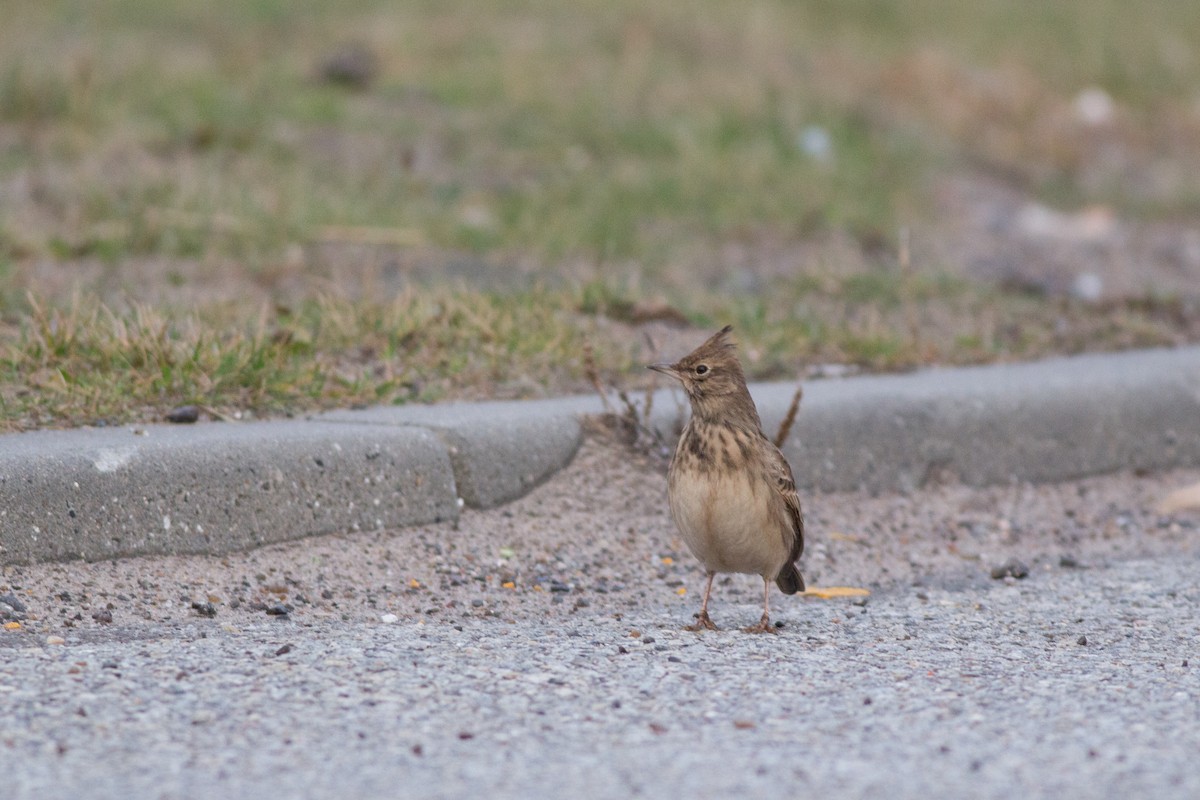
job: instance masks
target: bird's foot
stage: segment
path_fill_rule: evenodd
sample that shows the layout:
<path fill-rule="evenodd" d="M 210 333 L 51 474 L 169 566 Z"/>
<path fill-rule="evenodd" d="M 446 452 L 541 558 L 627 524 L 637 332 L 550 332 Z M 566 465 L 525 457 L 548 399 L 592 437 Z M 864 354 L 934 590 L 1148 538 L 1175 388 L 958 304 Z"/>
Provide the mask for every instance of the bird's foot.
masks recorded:
<path fill-rule="evenodd" d="M 685 630 L 694 632 L 698 632 L 704 630 L 719 630 L 706 611 L 697 615 L 696 622 L 693 624 L 685 626 Z"/>
<path fill-rule="evenodd" d="M 757 625 L 742 629 L 746 633 L 760 634 L 764 633 L 773 634 L 778 634 L 778 629 L 769 623 L 768 616 L 764 614 Z"/>

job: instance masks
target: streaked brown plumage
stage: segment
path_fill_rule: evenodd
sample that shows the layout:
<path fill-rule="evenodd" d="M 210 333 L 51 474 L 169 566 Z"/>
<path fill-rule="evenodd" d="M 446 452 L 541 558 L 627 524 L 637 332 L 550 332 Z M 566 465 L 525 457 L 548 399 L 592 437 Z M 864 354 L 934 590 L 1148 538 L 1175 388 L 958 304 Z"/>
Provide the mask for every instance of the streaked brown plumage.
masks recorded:
<path fill-rule="evenodd" d="M 786 595 L 805 589 L 795 562 L 803 552 L 803 519 L 791 469 L 779 449 L 762 433 L 760 420 L 729 336 L 732 326 L 727 326 L 675 364 L 656 364 L 649 367 L 679 380 L 688 394 L 692 412 L 678 443 L 668 472 L 668 497 L 672 516 L 688 547 L 706 568 L 707 582 L 697 622 L 689 630 L 716 629 L 706 610 L 716 572 L 759 574 L 764 580 L 763 613 L 759 624 L 746 630 L 754 632 L 775 632 L 769 624 L 769 585 L 773 580 Z"/>

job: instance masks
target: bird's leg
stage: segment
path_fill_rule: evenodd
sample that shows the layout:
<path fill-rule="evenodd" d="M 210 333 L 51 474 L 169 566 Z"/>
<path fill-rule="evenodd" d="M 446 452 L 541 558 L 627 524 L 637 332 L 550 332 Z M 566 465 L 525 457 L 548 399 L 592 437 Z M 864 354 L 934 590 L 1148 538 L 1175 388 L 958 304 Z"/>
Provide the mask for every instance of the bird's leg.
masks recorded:
<path fill-rule="evenodd" d="M 751 633 L 769 633 L 773 634 L 777 633 L 777 629 L 769 624 L 769 599 L 770 583 L 764 576 L 763 605 L 763 614 L 758 624 L 744 629 L 744 632 Z"/>
<path fill-rule="evenodd" d="M 718 630 L 717 626 L 713 623 L 708 614 L 707 609 L 708 604 L 715 572 L 709 571 L 707 574 L 707 580 L 702 602 L 701 609 L 697 617 L 696 623 L 686 626 L 685 630 L 693 631 L 708 630 Z"/>

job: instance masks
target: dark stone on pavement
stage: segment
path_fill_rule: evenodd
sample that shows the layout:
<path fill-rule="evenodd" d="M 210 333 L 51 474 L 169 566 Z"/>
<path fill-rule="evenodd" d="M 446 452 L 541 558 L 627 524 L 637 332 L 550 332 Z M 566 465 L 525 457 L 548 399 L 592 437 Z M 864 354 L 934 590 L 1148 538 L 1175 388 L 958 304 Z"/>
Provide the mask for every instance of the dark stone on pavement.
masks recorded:
<path fill-rule="evenodd" d="M 11 594 L 0 595 L 0 620 L 9 621 L 19 621 L 24 619 L 26 607 L 15 595 Z"/>
<path fill-rule="evenodd" d="M 185 424 L 194 423 L 199 419 L 200 411 L 199 407 L 192 405 L 184 405 L 176 408 L 167 413 L 165 417 L 168 422 Z"/>
<path fill-rule="evenodd" d="M 207 602 L 192 602 L 191 607 L 198 615 L 203 617 L 212 618 L 217 615 L 217 610 L 213 603 L 205 601 Z"/>

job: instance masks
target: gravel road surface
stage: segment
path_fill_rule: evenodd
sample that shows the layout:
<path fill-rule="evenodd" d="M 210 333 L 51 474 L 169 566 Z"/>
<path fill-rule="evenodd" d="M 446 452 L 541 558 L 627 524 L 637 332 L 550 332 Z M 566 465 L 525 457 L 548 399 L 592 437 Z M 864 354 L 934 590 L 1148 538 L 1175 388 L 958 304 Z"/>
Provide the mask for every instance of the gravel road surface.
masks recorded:
<path fill-rule="evenodd" d="M 1197 471 L 1103 477 L 1051 486 L 935 487 L 905 495 L 826 494 L 806 496 L 811 542 L 804 566 L 809 585 L 871 588 L 870 598 L 772 597 L 778 636 L 750 636 L 736 629 L 757 620 L 758 579 L 738 576 L 718 582 L 711 611 L 724 631 L 699 635 L 680 630 L 697 606 L 703 574 L 679 543 L 666 516 L 660 465 L 593 439 L 567 471 L 503 510 L 465 513 L 459 524 L 316 539 L 221 557 L 151 558 L 2 568 L 0 610 L 12 629 L 0 632 L 0 740 L 6 798 L 466 797 L 836 796 L 854 798 L 1200 796 L 1200 515 L 1154 512 L 1168 491 L 1200 481 Z"/>

